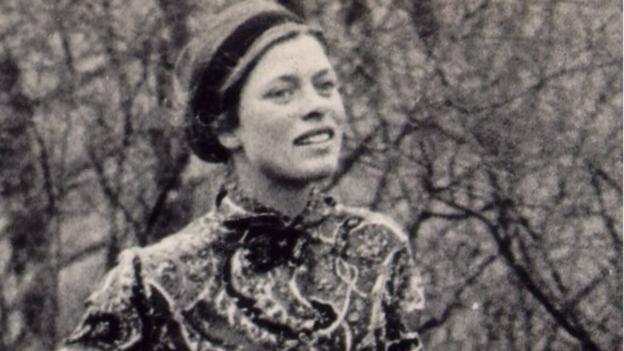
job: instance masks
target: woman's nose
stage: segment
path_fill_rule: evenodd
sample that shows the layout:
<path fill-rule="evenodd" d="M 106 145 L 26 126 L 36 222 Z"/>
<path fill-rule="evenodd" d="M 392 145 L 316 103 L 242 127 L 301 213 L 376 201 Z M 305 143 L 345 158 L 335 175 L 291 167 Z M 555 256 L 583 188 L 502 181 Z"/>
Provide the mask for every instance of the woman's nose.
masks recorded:
<path fill-rule="evenodd" d="M 321 120 L 324 118 L 325 114 L 326 113 L 322 112 L 318 109 L 308 111 L 305 115 L 304 113 L 303 119 L 304 121 L 317 120 Z"/>
<path fill-rule="evenodd" d="M 331 108 L 331 104 L 329 98 L 320 94 L 313 86 L 306 89 L 305 98 L 303 102 L 304 104 L 305 113 L 303 115 L 303 120 L 321 120 L 330 112 Z"/>

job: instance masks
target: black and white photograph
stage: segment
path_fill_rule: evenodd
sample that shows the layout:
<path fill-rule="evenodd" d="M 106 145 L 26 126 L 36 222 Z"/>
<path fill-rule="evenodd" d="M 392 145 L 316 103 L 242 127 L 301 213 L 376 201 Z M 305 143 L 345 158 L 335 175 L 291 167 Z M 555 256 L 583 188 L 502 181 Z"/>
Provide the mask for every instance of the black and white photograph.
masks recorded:
<path fill-rule="evenodd" d="M 623 2 L 613 0 L 0 0 L 0 351 L 516 351 L 623 351 L 623 75 Z"/>

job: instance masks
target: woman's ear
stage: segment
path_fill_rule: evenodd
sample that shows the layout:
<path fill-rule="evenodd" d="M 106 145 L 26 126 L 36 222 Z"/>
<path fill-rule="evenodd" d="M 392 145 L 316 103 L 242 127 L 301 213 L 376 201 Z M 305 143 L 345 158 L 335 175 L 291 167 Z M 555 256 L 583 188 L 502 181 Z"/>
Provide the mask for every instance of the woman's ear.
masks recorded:
<path fill-rule="evenodd" d="M 239 149 L 243 146 L 238 135 L 238 129 L 234 129 L 229 131 L 221 132 L 218 135 L 218 139 L 219 143 L 231 152 Z"/>

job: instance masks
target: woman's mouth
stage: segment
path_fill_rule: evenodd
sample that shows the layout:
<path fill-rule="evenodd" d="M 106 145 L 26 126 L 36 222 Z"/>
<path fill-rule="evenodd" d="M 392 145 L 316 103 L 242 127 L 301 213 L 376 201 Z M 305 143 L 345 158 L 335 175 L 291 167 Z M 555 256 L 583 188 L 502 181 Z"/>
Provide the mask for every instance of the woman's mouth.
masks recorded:
<path fill-rule="evenodd" d="M 318 129 L 307 132 L 299 136 L 294 140 L 294 144 L 298 146 L 321 144 L 329 141 L 333 139 L 334 135 L 334 131 L 330 128 L 324 128 L 322 129 Z"/>

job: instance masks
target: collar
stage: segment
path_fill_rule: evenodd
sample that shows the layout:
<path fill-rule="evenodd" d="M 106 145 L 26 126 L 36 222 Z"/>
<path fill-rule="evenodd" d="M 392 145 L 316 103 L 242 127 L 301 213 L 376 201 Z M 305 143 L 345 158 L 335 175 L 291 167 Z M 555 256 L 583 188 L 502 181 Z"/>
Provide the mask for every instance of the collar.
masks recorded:
<path fill-rule="evenodd" d="M 240 248 L 246 249 L 246 256 L 252 269 L 257 272 L 266 272 L 275 267 L 283 264 L 298 265 L 303 262 L 305 250 L 317 227 L 328 217 L 335 203 L 331 197 L 322 194 L 316 189 L 310 191 L 307 204 L 300 214 L 292 218 L 276 210 L 261 203 L 246 194 L 232 177 L 227 177 L 216 199 L 216 210 L 224 215 L 223 222 L 224 227 L 228 229 L 228 233 L 220 243 L 223 251 L 232 254 Z"/>
<path fill-rule="evenodd" d="M 227 217 L 239 218 L 250 217 L 254 217 L 260 215 L 264 217 L 268 216 L 275 217 L 286 225 L 307 228 L 318 225 L 326 219 L 335 207 L 336 202 L 330 195 L 323 193 L 315 187 L 310 190 L 307 202 L 303 210 L 297 215 L 293 217 L 286 215 L 278 210 L 264 204 L 249 195 L 240 186 L 234 175 L 231 172 L 226 178 L 220 189 L 216 198 L 216 204 L 217 211 L 222 213 Z"/>

